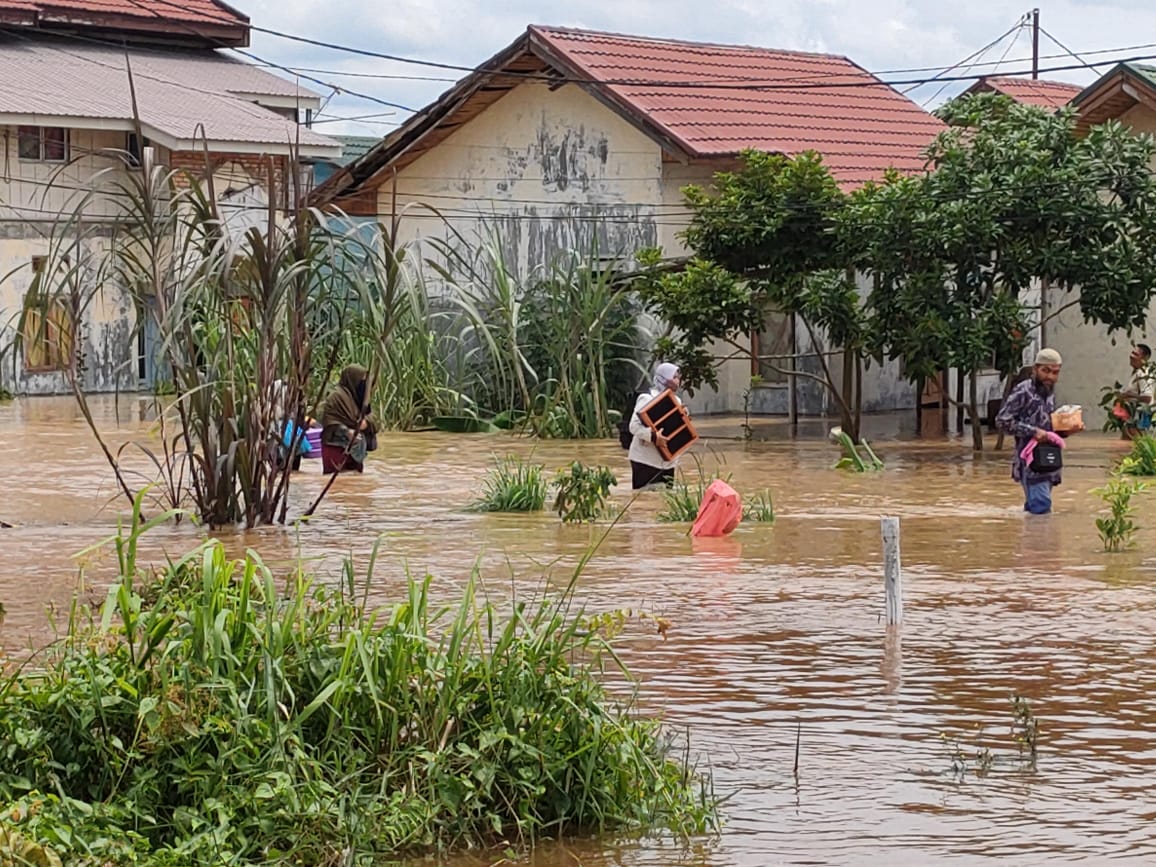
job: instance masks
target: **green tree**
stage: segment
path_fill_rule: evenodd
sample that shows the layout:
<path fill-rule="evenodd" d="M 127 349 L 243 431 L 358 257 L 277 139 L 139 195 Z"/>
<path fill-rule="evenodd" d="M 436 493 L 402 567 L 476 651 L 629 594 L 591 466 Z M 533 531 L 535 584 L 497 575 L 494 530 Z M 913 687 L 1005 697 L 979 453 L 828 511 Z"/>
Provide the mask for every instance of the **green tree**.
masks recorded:
<path fill-rule="evenodd" d="M 1117 122 L 1095 127 L 1081 137 L 1073 112 L 1051 114 L 995 94 L 966 96 L 947 104 L 940 114 L 950 125 L 928 150 L 930 172 L 914 177 L 890 176 L 884 183 L 859 189 L 839 214 L 840 234 L 860 240 L 855 263 L 873 278 L 871 305 L 877 316 L 876 352 L 903 361 L 906 375 L 915 381 L 953 367 L 970 380 L 970 411 L 975 449 L 982 449 L 976 385 L 976 373 L 991 366 L 1006 376 L 1018 370 L 1031 326 L 1023 299 L 1034 278 L 1045 280 L 1062 301 L 1055 313 L 1078 305 L 1086 321 L 1105 325 L 1110 330 L 1129 330 L 1144 323 L 1156 280 L 1156 187 L 1149 164 L 1155 148 L 1149 136 L 1135 136 Z"/>
<path fill-rule="evenodd" d="M 814 151 L 793 157 L 747 150 L 740 170 L 715 174 L 713 192 L 691 185 L 683 191 L 693 217 L 683 236 L 694 255 L 683 270 L 642 280 L 639 287 L 647 307 L 670 327 L 656 347 L 656 353 L 681 364 L 684 384 L 692 390 L 705 384 L 718 387 L 716 362 L 708 348 L 714 341 L 732 347 L 736 355 L 752 357 L 751 334 L 759 329 L 772 309 L 798 318 L 817 348 L 817 370 L 778 369 L 789 375 L 814 379 L 827 388 L 838 405 L 845 430 L 858 441 L 862 371 L 869 344 L 870 318 L 847 266 L 851 257 L 845 237 L 838 232 L 837 216 L 847 205 L 847 198 Z M 837 378 L 823 350 L 843 350 L 843 375 Z M 650 251 L 641 261 L 653 265 L 658 261 L 658 251 Z"/>

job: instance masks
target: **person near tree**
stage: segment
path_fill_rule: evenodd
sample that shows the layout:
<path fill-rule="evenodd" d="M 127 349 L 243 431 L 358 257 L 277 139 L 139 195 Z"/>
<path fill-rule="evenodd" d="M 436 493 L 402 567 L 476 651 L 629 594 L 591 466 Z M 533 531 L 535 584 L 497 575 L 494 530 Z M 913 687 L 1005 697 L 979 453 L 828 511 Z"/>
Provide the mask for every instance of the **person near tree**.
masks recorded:
<path fill-rule="evenodd" d="M 996 427 L 1015 438 L 1015 445 L 1012 463 L 1012 478 L 1021 484 L 1025 499 L 1024 509 L 1034 514 L 1046 514 L 1052 510 L 1052 489 L 1062 482 L 1062 470 L 1038 471 L 1021 455 L 1030 442 L 1042 443 L 1049 439 L 1053 432 L 1051 416 L 1055 408 L 1055 387 L 1061 372 L 1062 359 L 1058 351 L 1043 347 L 1036 356 L 1031 377 L 1018 384 L 1003 403 L 996 418 Z"/>

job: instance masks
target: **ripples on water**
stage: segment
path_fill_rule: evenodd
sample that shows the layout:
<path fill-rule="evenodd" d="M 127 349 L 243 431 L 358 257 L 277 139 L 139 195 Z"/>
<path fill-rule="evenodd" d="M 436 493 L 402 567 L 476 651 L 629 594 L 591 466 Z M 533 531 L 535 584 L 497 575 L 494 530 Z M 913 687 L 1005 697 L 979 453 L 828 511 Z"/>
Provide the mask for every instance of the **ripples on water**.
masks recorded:
<path fill-rule="evenodd" d="M 666 641 L 636 624 L 626 634 L 622 653 L 641 683 L 639 704 L 689 736 L 695 756 L 713 769 L 717 790 L 728 797 L 722 838 L 684 848 L 661 842 L 581 842 L 539 849 L 527 862 L 540 867 L 571 865 L 971 864 L 1156 863 L 1155 809 L 1148 795 L 1156 762 L 1153 631 L 1156 522 L 1145 519 L 1136 552 L 1101 555 L 1092 519 L 1099 503 L 1091 494 L 1122 445 L 1097 434 L 1076 441 L 1050 518 L 1024 516 L 1003 455 L 972 456 L 954 444 L 879 442 L 888 470 L 858 477 L 830 471 L 834 449 L 821 441 L 791 443 L 771 424 L 768 442 L 711 441 L 703 456 L 708 469 L 722 461 L 741 492 L 772 488 L 780 518 L 773 527 L 744 525 L 727 540 L 690 540 L 683 526 L 657 524 L 660 496 L 643 493 L 605 540 L 580 582 L 579 596 L 590 609 L 640 608 L 673 621 Z M 352 553 L 363 565 L 378 534 L 386 539 L 372 592 L 383 603 L 397 597 L 405 567 L 434 574 L 436 595 L 452 601 L 476 561 L 494 598 L 543 591 L 545 573 L 559 586 L 598 530 L 562 526 L 553 518 L 465 514 L 493 451 L 531 453 L 551 469 L 576 458 L 624 467 L 624 455 L 614 443 L 549 443 L 419 434 L 384 438 L 364 476 L 339 478 L 316 520 L 300 530 L 268 528 L 227 538 L 231 549 L 256 548 L 271 563 L 314 557 L 323 576 L 336 576 L 340 557 Z M 0 532 L 0 597 L 9 611 L 3 635 L 9 647 L 44 636 L 46 603 L 66 603 L 77 582 L 73 553 L 113 532 L 120 504 L 102 459 L 66 401 L 37 400 L 0 407 L 0 476 L 7 489 L 0 516 L 21 526 Z M 1037 771 L 1002 762 L 985 778 L 952 774 L 951 742 L 1013 758 L 1011 693 L 1028 696 L 1042 727 Z M 878 518 L 882 513 L 902 516 L 906 620 L 898 636 L 883 626 Z M 193 545 L 194 529 L 166 527 L 147 542 L 152 554 Z M 144 424 L 115 420 L 108 409 L 100 421 L 117 442 L 140 438 Z M 307 462 L 295 498 L 307 503 L 322 485 L 316 464 Z M 800 744 L 799 779 L 792 776 L 797 732 Z M 456 867 L 491 862 L 464 856 Z M 95 562 L 94 582 L 108 567 Z"/>

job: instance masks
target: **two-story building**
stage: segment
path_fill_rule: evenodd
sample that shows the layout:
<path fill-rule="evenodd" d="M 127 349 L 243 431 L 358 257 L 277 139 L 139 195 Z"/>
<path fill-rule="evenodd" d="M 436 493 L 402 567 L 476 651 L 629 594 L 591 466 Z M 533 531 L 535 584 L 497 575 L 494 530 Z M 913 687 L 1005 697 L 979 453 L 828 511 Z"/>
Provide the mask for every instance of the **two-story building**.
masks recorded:
<path fill-rule="evenodd" d="M 229 56 L 221 49 L 248 45 L 249 20 L 218 0 L 187 0 L 178 4 L 157 0 L 0 0 L 0 353 L 0 385 L 17 394 L 55 393 L 67 388 L 62 370 L 76 350 L 83 359 L 82 386 L 87 390 L 131 390 L 152 385 L 150 334 L 145 311 L 137 311 L 113 282 L 107 282 L 77 322 L 60 306 L 22 314 L 37 270 L 45 267 L 55 240 L 82 221 L 95 248 L 120 213 L 126 174 L 137 169 L 144 148 L 153 147 L 157 163 L 203 176 L 210 172 L 224 219 L 240 226 L 268 205 L 271 196 L 279 206 L 287 202 L 297 180 L 307 177 L 299 163 L 341 156 L 341 145 L 308 128 L 321 103 L 318 95 L 272 73 Z M 22 326 L 21 347 L 12 340 Z"/>

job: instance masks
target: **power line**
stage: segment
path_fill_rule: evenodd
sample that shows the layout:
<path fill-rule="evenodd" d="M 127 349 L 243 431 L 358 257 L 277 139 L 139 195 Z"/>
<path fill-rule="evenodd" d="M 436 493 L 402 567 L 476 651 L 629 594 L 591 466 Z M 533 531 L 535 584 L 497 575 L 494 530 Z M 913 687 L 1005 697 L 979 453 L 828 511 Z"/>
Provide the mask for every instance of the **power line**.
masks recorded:
<path fill-rule="evenodd" d="M 1023 30 L 1024 23 L 1022 19 L 1013 29 L 1014 35 L 1011 41 L 1005 49 L 1003 54 L 993 69 L 993 73 L 998 70 L 999 66 L 1010 51 L 1018 42 Z M 938 98 L 950 84 L 950 82 L 944 82 L 932 96 L 921 104 L 921 107 L 926 108 L 928 104 Z M 970 64 L 966 69 L 972 68 Z M 983 49 L 986 53 L 987 48 Z"/>
<path fill-rule="evenodd" d="M 481 72 L 528 80 L 543 80 L 555 85 L 561 82 L 625 86 L 656 86 L 695 89 L 733 89 L 772 90 L 806 88 L 851 88 L 923 84 L 933 81 L 970 80 L 980 77 L 975 75 L 957 76 L 939 76 L 906 80 L 881 81 L 799 81 L 794 83 L 785 79 L 762 80 L 747 78 L 724 81 L 692 81 L 564 77 L 560 80 L 556 75 L 507 71 L 422 60 L 323 41 L 249 24 L 249 29 L 288 40 L 352 54 L 397 62 L 470 73 Z M 360 94 L 308 76 L 300 77 L 349 94 L 381 102 L 377 98 Z M 238 53 L 287 72 L 292 70 L 240 49 L 232 48 Z M 169 21 L 153 8 L 144 6 L 139 0 L 128 1 L 158 19 Z M 237 24 L 236 18 L 205 13 L 205 17 L 224 23 Z M 184 6 L 171 0 L 152 0 L 153 3 L 184 11 Z M 183 22 L 174 22 L 191 34 L 203 39 L 209 38 Z M 1081 66 L 1056 66 L 1044 71 L 1061 71 L 1085 67 Z M 213 39 L 221 47 L 230 48 L 219 39 Z M 1148 60 L 1154 56 L 1145 56 L 1129 60 Z M 838 77 L 837 73 L 823 76 L 828 79 Z M 389 104 L 407 111 L 414 109 Z M 1025 71 L 1007 74 L 1029 74 Z M 864 70 L 864 75 L 874 75 Z"/>
<path fill-rule="evenodd" d="M 976 63 L 968 66 L 978 65 L 978 59 L 990 49 L 1014 32 L 1018 33 L 1023 25 L 1023 17 L 1014 25 L 994 40 L 955 64 L 942 70 L 941 74 L 934 75 L 927 83 L 937 80 L 943 75 L 975 59 Z M 900 92 L 905 95 L 921 85 L 915 85 Z"/>

